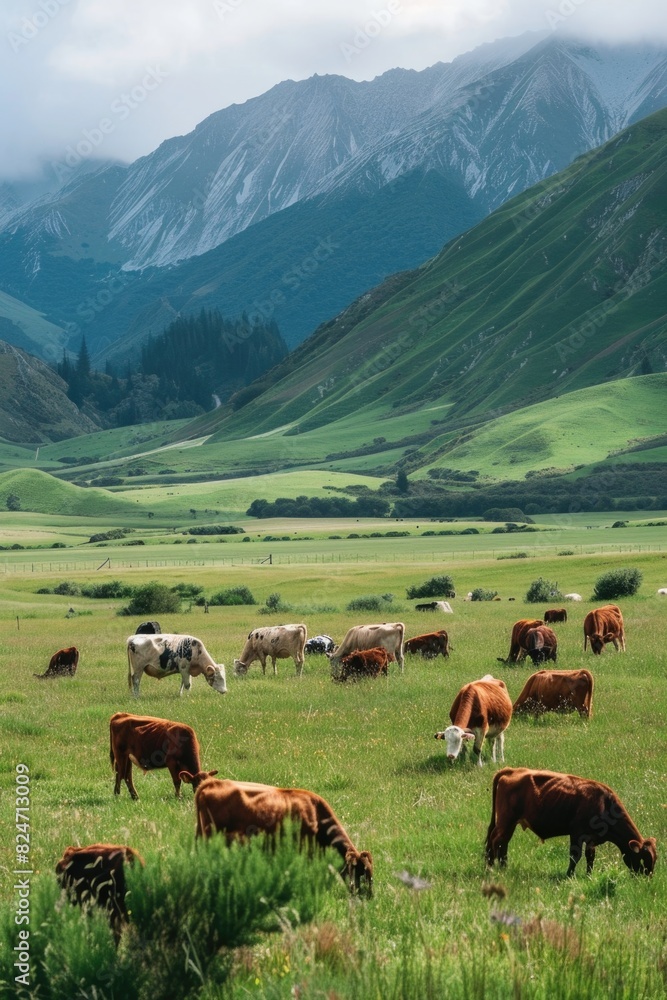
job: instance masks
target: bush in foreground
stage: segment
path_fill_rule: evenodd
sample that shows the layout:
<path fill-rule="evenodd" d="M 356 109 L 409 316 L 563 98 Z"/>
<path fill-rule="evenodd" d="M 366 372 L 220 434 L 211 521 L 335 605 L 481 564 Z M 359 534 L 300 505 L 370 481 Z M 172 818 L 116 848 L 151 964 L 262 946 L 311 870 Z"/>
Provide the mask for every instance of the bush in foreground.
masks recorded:
<path fill-rule="evenodd" d="M 541 577 L 532 582 L 525 596 L 526 603 L 542 603 L 546 601 L 558 600 L 562 600 L 563 594 L 559 591 L 557 583 L 545 579 Z"/>
<path fill-rule="evenodd" d="M 391 608 L 394 596 L 393 594 L 385 594 L 383 595 L 363 595 L 353 599 L 347 604 L 346 609 L 348 611 L 381 612 L 387 611 Z"/>
<path fill-rule="evenodd" d="M 129 922 L 117 950 L 105 914 L 93 907 L 90 912 L 64 902 L 53 875 L 35 878 L 31 891 L 30 956 L 30 996 L 51 1000 L 73 997 L 167 1000 L 208 995 L 228 977 L 234 948 L 254 943 L 262 934 L 313 920 L 331 888 L 344 890 L 338 876 L 331 872 L 328 855 L 300 853 L 290 833 L 278 839 L 274 850 L 267 852 L 264 837 L 228 848 L 220 837 L 195 848 L 178 849 L 165 856 L 147 857 L 145 869 L 137 866 L 126 871 Z M 0 909 L 0 991 L 14 985 L 17 935 L 14 901 Z"/>
<path fill-rule="evenodd" d="M 492 601 L 497 595 L 497 591 L 489 590 L 481 587 L 479 588 L 475 588 L 471 593 L 471 601 Z"/>
<path fill-rule="evenodd" d="M 417 585 L 407 588 L 406 595 L 408 599 L 433 597 L 436 598 L 448 598 L 454 596 L 455 590 L 454 581 L 450 575 L 440 575 L 432 578 L 421 585 Z"/>
<path fill-rule="evenodd" d="M 594 585 L 593 600 L 609 600 L 622 597 L 632 596 L 636 594 L 642 582 L 642 573 L 637 569 L 624 568 L 612 570 L 600 576 Z"/>
<path fill-rule="evenodd" d="M 235 587 L 227 588 L 212 594 L 208 602 L 210 606 L 231 606 L 254 605 L 258 603 L 250 590 L 247 586 L 239 586 Z"/>
<path fill-rule="evenodd" d="M 181 610 L 181 596 L 165 585 L 155 582 L 150 583 L 136 587 L 129 604 L 118 612 L 122 615 L 142 615 L 147 614 L 151 615 L 177 613 Z"/>

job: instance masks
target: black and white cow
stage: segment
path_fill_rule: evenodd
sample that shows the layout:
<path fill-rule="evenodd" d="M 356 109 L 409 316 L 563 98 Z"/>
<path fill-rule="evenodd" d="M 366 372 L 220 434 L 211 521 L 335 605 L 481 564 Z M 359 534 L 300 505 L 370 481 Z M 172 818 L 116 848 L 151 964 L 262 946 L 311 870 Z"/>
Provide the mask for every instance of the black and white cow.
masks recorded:
<path fill-rule="evenodd" d="M 191 678 L 203 674 L 208 684 L 219 693 L 226 693 L 226 676 L 224 664 L 216 664 L 199 639 L 189 635 L 174 634 L 140 635 L 135 634 L 127 639 L 128 668 L 128 684 L 135 695 L 138 696 L 141 677 L 144 672 L 159 679 L 174 674 L 180 673 L 182 681 L 179 694 L 191 689 Z"/>
<path fill-rule="evenodd" d="M 327 635 L 318 635 L 307 640 L 304 650 L 306 654 L 327 654 L 333 651 L 335 643 L 333 639 Z"/>

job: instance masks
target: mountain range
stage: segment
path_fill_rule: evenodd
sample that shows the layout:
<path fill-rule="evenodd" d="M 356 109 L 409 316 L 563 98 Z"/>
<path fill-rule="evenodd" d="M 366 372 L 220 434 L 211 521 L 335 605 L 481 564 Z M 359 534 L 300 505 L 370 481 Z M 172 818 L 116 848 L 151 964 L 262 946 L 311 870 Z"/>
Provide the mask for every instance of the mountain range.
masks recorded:
<path fill-rule="evenodd" d="M 557 172 L 628 125 L 667 104 L 667 51 L 652 45 L 595 46 L 552 34 L 502 40 L 423 71 L 394 70 L 363 84 L 336 76 L 316 76 L 301 82 L 285 81 L 261 96 L 212 114 L 188 135 L 167 140 L 156 151 L 130 165 L 87 162 L 70 174 L 61 168 L 62 186 L 25 203 L 26 192 L 5 190 L 0 236 L 0 307 L 5 339 L 52 360 L 54 351 L 77 350 L 84 333 L 94 361 L 137 356 L 143 339 L 158 334 L 177 316 L 213 307 L 234 318 L 244 311 L 275 320 L 291 348 L 369 289 L 398 271 L 414 268 L 513 196 Z M 43 342 L 43 321 L 51 324 L 47 351 Z"/>

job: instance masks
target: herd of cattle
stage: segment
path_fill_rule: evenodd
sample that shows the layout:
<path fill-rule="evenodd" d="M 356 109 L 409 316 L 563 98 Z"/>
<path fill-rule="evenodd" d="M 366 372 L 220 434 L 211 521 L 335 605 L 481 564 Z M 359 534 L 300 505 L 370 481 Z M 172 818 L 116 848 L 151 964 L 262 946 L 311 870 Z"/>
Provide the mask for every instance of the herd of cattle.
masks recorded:
<path fill-rule="evenodd" d="M 287 817 L 299 823 L 302 840 L 337 850 L 341 858 L 340 873 L 352 892 L 372 893 L 373 861 L 369 851 L 358 851 L 328 803 L 312 791 L 216 778 L 217 770 L 202 771 L 198 738 L 190 725 L 119 711 L 110 718 L 110 757 L 117 795 L 124 781 L 133 800 L 139 798 L 132 778 L 133 764 L 145 771 L 168 768 L 178 798 L 182 782 L 192 784 L 195 793 L 196 837 L 207 838 L 220 831 L 229 842 L 261 831 L 272 835 Z M 572 775 L 526 768 L 503 768 L 494 775 L 491 818 L 486 841 L 486 862 L 506 864 L 507 847 L 517 825 L 530 829 L 543 840 L 558 836 L 570 836 L 569 876 L 585 851 L 588 873 L 593 867 L 596 846 L 611 840 L 618 848 L 631 871 L 652 875 L 656 860 L 656 838 L 643 838 L 613 791 L 602 783 Z M 491 742 L 492 760 L 504 762 L 504 737 L 514 712 L 577 711 L 582 717 L 591 718 L 594 680 L 590 671 L 541 669 L 530 676 L 513 704 L 504 682 L 489 674 L 460 688 L 449 711 L 451 725 L 434 736 L 445 743 L 447 757 L 454 761 L 469 742 L 481 767 L 484 740 Z M 277 674 L 276 659 L 291 657 L 300 676 L 306 652 L 328 656 L 334 681 L 386 675 L 390 661 L 404 671 L 404 651 L 429 658 L 450 656 L 449 633 L 443 629 L 404 640 L 404 623 L 386 623 L 351 627 L 338 647 L 326 634 L 308 640 L 305 624 L 273 626 L 251 630 L 240 656 L 234 660 L 235 675 L 242 676 L 256 659 L 265 673 L 268 658 Z M 158 622 L 147 622 L 127 639 L 128 684 L 136 697 L 143 672 L 155 678 L 181 673 L 181 692 L 190 690 L 192 677 L 202 675 L 215 691 L 226 693 L 225 666 L 214 661 L 198 638 L 161 632 Z M 91 900 L 107 909 L 117 939 L 126 920 L 124 862 L 143 863 L 136 851 L 122 844 L 97 844 L 79 848 L 68 847 L 56 867 L 58 878 L 74 903 Z M 548 609 L 542 619 L 522 619 L 514 624 L 505 664 L 517 664 L 528 656 L 535 666 L 557 658 L 557 635 L 549 625 L 567 621 L 566 609 Z M 599 656 L 608 642 L 625 651 L 624 617 L 616 604 L 589 611 L 583 622 L 584 646 Z M 74 676 L 79 652 L 73 647 L 54 654 L 43 678 L 61 675 Z"/>

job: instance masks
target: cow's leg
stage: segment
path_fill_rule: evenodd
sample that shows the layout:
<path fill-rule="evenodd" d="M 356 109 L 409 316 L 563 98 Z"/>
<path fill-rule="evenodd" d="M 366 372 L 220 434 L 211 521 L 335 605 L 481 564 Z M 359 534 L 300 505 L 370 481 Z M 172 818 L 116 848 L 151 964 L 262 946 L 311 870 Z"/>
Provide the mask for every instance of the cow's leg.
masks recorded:
<path fill-rule="evenodd" d="M 139 797 L 133 782 L 132 769 L 132 762 L 128 754 L 124 770 L 124 779 L 132 799 L 136 801 Z"/>
<path fill-rule="evenodd" d="M 182 696 L 183 692 L 185 691 L 189 693 L 191 689 L 191 685 L 192 681 L 191 676 L 189 672 L 189 667 L 181 672 L 181 676 L 182 680 L 181 687 L 179 692 L 179 696 Z"/>
<path fill-rule="evenodd" d="M 401 674 L 404 672 L 404 656 L 403 649 L 401 646 L 396 652 L 396 658 L 398 662 Z"/>
<path fill-rule="evenodd" d="M 473 750 L 477 758 L 477 762 L 480 767 L 483 766 L 483 763 L 481 755 L 484 742 L 488 729 L 488 725 L 487 727 L 474 730 L 475 738 L 473 746 Z"/>
<path fill-rule="evenodd" d="M 303 653 L 299 656 L 295 656 L 294 659 L 297 676 L 302 676 L 302 674 L 304 663 L 304 658 Z"/>
<path fill-rule="evenodd" d="M 271 656 L 273 671 L 274 676 L 277 676 L 277 667 L 276 656 L 272 654 Z"/>
<path fill-rule="evenodd" d="M 496 859 L 501 867 L 505 867 L 507 862 L 507 856 L 508 844 L 512 837 L 517 823 L 512 823 L 504 828 L 497 823 L 487 836 L 486 855 L 487 864 L 492 867 Z"/>
<path fill-rule="evenodd" d="M 114 794 L 119 796 L 121 789 L 121 783 L 123 779 L 124 767 L 119 758 L 120 757 L 115 757 L 114 763 L 115 775 L 115 781 Z"/>
<path fill-rule="evenodd" d="M 134 696 L 137 697 L 139 696 L 139 687 L 142 674 L 143 670 L 133 671 L 132 676 L 132 688 Z"/>
<path fill-rule="evenodd" d="M 504 731 L 501 731 L 492 742 L 492 759 L 495 763 L 497 759 L 497 750 L 499 753 L 499 758 L 501 762 L 504 762 Z"/>
<path fill-rule="evenodd" d="M 171 760 L 166 764 L 170 772 L 175 790 L 176 797 L 180 799 L 180 790 L 182 782 L 179 777 L 179 773 L 181 769 L 179 762 Z"/>
<path fill-rule="evenodd" d="M 596 850 L 596 845 L 590 842 L 586 842 L 585 847 L 585 853 L 587 872 L 590 875 L 592 871 L 594 863 Z"/>
<path fill-rule="evenodd" d="M 584 843 L 584 839 L 580 836 L 576 836 L 573 834 L 570 838 L 570 859 L 567 873 L 567 877 L 571 877 L 574 875 L 576 866 L 580 860 Z"/>
<path fill-rule="evenodd" d="M 624 631 L 623 628 L 620 633 L 620 640 L 622 651 L 626 652 L 626 648 Z"/>
<path fill-rule="evenodd" d="M 262 669 L 263 674 L 265 675 L 266 669 L 266 655 L 263 653 L 259 653 L 258 659 L 259 658 Z"/>

